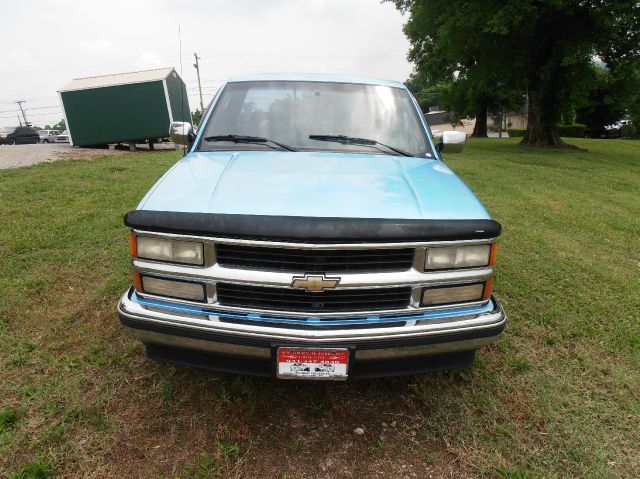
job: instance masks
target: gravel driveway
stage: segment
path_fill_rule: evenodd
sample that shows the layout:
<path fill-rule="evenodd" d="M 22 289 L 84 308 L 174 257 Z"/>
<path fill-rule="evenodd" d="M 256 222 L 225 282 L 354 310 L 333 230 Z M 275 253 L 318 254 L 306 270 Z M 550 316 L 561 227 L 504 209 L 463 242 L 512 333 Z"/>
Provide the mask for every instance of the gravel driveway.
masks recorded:
<path fill-rule="evenodd" d="M 29 144 L 27 145 L 0 145 L 0 169 L 4 169 L 28 166 L 40 163 L 54 161 L 62 159 L 87 159 L 109 155 L 114 155 L 122 154 L 122 151 L 99 149 L 85 149 L 75 148 L 67 144 Z"/>
<path fill-rule="evenodd" d="M 26 145 L 0 145 L 0 169 L 14 168 L 33 165 L 39 163 L 55 161 L 65 159 L 88 159 L 114 155 L 131 154 L 128 150 L 76 148 L 66 144 L 30 144 Z M 175 149 L 174 143 L 166 142 L 154 145 L 156 150 Z M 149 151 L 144 146 L 140 146 L 140 151 Z"/>

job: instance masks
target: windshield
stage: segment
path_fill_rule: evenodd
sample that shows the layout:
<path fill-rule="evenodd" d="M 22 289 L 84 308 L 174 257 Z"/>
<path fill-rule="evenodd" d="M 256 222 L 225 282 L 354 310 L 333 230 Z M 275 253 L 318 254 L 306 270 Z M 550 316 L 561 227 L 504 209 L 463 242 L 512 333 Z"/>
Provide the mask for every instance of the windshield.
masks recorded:
<path fill-rule="evenodd" d="M 431 157 L 432 153 L 416 110 L 408 93 L 404 89 L 375 85 L 325 82 L 277 81 L 231 82 L 225 88 L 205 128 L 203 139 L 197 148 L 201 151 L 251 149 L 269 149 L 265 144 L 234 143 L 229 141 L 205 141 L 205 138 L 233 135 L 258 137 L 282 143 L 298 150 L 313 151 L 337 151 L 360 152 L 383 154 L 389 152 L 370 146 L 308 138 L 315 135 L 338 135 L 371 140 L 388 145 L 416 156 Z"/>

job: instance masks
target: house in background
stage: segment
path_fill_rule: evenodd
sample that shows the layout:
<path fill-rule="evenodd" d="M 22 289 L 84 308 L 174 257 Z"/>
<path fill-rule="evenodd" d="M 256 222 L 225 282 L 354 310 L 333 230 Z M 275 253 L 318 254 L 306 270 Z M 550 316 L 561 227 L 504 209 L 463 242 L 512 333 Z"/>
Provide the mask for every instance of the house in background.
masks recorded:
<path fill-rule="evenodd" d="M 519 109 L 515 111 L 508 111 L 504 113 L 506 124 L 508 129 L 527 129 L 528 123 L 528 102 L 524 102 L 526 103 Z M 500 112 L 495 112 L 491 114 L 489 124 L 497 128 L 498 128 L 500 121 Z M 504 122 L 503 127 L 504 129 Z"/>
<path fill-rule="evenodd" d="M 462 130 L 469 134 L 473 133 L 473 128 L 475 123 L 475 119 L 461 119 L 458 125 L 455 124 L 456 118 L 455 114 L 452 112 L 441 110 L 436 108 L 426 113 L 425 114 L 425 118 L 433 134 L 436 136 L 443 131 L 448 130 Z"/>
<path fill-rule="evenodd" d="M 424 113 L 425 118 L 432 132 L 436 135 L 445 130 L 464 130 L 468 135 L 472 134 L 475 124 L 475 118 L 471 118 L 461 119 L 459 124 L 455 125 L 456 118 L 455 113 L 440 109 L 438 106 L 431 107 L 429 112 Z M 526 129 L 528 124 L 528 103 L 525 103 L 520 109 L 504 113 L 507 129 Z M 489 136 L 494 136 L 500 125 L 500 112 L 493 112 L 488 115 L 487 122 L 489 129 Z M 505 131 L 505 123 L 502 124 L 503 131 Z"/>

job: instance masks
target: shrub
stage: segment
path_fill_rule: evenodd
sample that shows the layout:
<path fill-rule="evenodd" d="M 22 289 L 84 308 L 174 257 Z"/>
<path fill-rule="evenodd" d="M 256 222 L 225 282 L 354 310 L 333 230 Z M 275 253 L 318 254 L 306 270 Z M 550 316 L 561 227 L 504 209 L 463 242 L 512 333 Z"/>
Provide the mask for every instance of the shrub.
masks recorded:
<path fill-rule="evenodd" d="M 569 125 L 557 125 L 558 133 L 561 137 L 582 138 L 584 137 L 587 126 L 583 124 L 571 124 Z"/>
<path fill-rule="evenodd" d="M 573 124 L 569 125 L 557 125 L 558 133 L 561 137 L 583 138 L 585 134 L 586 125 L 580 124 Z M 527 129 L 508 128 L 507 131 L 510 137 L 523 137 Z"/>
<path fill-rule="evenodd" d="M 620 130 L 620 137 L 623 138 L 639 138 L 640 136 L 640 127 L 635 126 L 635 124 L 625 124 Z"/>

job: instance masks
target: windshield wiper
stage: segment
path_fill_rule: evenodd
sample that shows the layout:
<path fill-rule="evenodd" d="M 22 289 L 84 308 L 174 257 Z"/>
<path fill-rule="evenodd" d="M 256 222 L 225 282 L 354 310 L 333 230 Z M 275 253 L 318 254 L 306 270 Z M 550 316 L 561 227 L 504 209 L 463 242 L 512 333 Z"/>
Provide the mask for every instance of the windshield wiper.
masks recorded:
<path fill-rule="evenodd" d="M 365 138 L 351 137 L 343 135 L 309 135 L 309 139 L 321 141 L 335 142 L 343 144 L 370 146 L 380 150 L 379 145 L 402 156 L 412 157 L 415 156 L 402 150 L 374 140 Z"/>
<path fill-rule="evenodd" d="M 267 138 L 251 136 L 230 134 L 231 135 L 220 135 L 205 137 L 204 140 L 208 142 L 212 142 L 225 141 L 237 143 L 249 143 L 264 144 L 268 143 L 276 145 L 282 149 L 289 151 L 297 151 L 297 149 L 279 142 Z M 273 148 L 271 145 L 267 144 L 266 146 L 270 146 Z"/>

